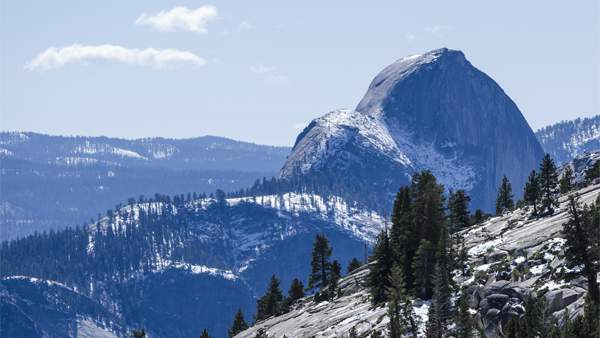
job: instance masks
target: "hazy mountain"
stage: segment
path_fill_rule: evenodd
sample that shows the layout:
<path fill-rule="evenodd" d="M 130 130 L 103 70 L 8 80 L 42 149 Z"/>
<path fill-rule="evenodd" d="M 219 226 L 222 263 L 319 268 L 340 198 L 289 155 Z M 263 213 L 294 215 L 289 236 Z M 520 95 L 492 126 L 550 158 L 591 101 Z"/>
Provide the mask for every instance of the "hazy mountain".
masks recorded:
<path fill-rule="evenodd" d="M 467 190 L 473 197 L 473 206 L 491 210 L 494 204 L 498 184 L 504 174 L 509 178 L 518 196 L 530 170 L 538 166 L 543 152 L 531 129 L 515 104 L 491 78 L 473 66 L 460 51 L 441 49 L 419 55 L 405 57 L 387 67 L 375 77 L 362 100 L 354 110 L 336 110 L 312 121 L 299 136 L 280 174 L 283 179 L 312 179 L 324 182 L 335 181 L 349 189 L 359 189 L 364 196 L 378 195 L 380 204 L 390 202 L 398 187 L 407 183 L 414 172 L 429 168 L 447 188 Z"/>
<path fill-rule="evenodd" d="M 73 137 L 51 136 L 32 133 L 0 133 L 0 161 L 2 185 L 2 212 L 7 223 L 0 233 L 0 240 L 47 229 L 56 229 L 83 223 L 130 197 L 142 195 L 214 192 L 218 188 L 229 191 L 246 187 L 264 176 L 270 177 L 279 169 L 289 151 L 286 147 L 263 146 L 211 136 L 179 140 L 158 138 L 129 140 L 101 137 Z"/>
<path fill-rule="evenodd" d="M 559 163 L 564 163 L 577 156 L 582 154 L 587 151 L 600 150 L 600 115 L 588 118 L 580 118 L 570 121 L 563 121 L 543 128 L 537 131 L 536 135 L 545 152 L 549 153 Z"/>

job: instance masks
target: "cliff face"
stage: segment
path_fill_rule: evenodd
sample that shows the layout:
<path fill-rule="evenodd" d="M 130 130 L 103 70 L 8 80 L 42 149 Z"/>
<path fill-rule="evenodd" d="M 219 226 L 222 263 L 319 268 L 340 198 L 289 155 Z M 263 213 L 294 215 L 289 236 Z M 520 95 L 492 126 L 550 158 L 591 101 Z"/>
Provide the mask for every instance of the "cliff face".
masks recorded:
<path fill-rule="evenodd" d="M 300 135 L 280 174 L 283 178 L 296 177 L 327 176 L 351 182 L 374 182 L 369 185 L 389 197 L 399 186 L 406 183 L 415 171 L 430 169 L 447 188 L 468 190 L 474 198 L 473 206 L 492 210 L 497 187 L 503 175 L 509 176 L 517 196 L 530 170 L 536 167 L 544 153 L 533 132 L 515 104 L 491 78 L 471 65 L 460 51 L 440 49 L 420 55 L 406 57 L 387 67 L 375 77 L 363 98 L 354 111 L 343 110 L 335 111 L 313 121 Z"/>

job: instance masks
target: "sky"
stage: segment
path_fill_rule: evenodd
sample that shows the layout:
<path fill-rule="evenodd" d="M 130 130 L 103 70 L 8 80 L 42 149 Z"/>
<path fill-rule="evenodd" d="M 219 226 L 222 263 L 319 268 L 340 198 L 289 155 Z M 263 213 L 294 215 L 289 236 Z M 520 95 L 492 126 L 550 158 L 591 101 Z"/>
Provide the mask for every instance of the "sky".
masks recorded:
<path fill-rule="evenodd" d="M 129 138 L 156 136 L 182 138 L 206 135 L 216 135 L 263 144 L 292 145 L 298 133 L 313 119 L 335 109 L 355 107 L 375 75 L 387 65 L 404 56 L 444 47 L 462 50 L 471 63 L 492 77 L 516 103 L 534 130 L 558 121 L 599 114 L 600 101 L 600 12 L 598 1 L 351 1 L 136 1 L 51 1 L 1 0 L 0 12 L 0 130 L 31 131 L 64 135 L 101 135 Z"/>

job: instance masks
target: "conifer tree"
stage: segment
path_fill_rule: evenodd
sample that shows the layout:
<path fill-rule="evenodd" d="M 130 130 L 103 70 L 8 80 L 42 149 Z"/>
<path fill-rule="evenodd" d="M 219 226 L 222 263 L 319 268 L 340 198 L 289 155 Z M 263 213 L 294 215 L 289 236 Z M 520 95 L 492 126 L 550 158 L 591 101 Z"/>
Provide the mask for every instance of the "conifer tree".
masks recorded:
<path fill-rule="evenodd" d="M 415 255 L 412 266 L 414 273 L 414 280 L 415 292 L 417 296 L 423 299 L 429 299 L 431 295 L 431 291 L 432 287 L 431 282 L 431 277 L 434 270 L 435 262 L 435 252 L 430 241 L 422 239 Z"/>
<path fill-rule="evenodd" d="M 432 244 L 435 249 L 441 227 L 446 221 L 444 210 L 444 187 L 438 184 L 434 175 L 429 171 L 424 171 L 414 175 L 412 181 L 410 190 L 411 194 L 412 216 L 414 233 L 412 234 L 411 242 L 416 250 L 418 244 L 421 239 L 426 239 Z"/>
<path fill-rule="evenodd" d="M 206 329 L 204 329 L 201 334 L 200 337 L 201 338 L 211 338 L 211 337 Z"/>
<path fill-rule="evenodd" d="M 234 320 L 231 327 L 228 332 L 228 335 L 230 338 L 241 332 L 245 330 L 249 327 L 246 321 L 245 321 L 243 313 L 241 308 L 239 308 L 235 315 Z"/>
<path fill-rule="evenodd" d="M 579 204 L 577 195 L 570 195 L 568 202 L 568 211 L 570 218 L 563 226 L 563 234 L 566 240 L 566 248 L 565 253 L 568 260 L 575 265 L 583 265 L 583 272 L 587 278 L 589 294 L 593 302 L 600 305 L 600 293 L 598 289 L 597 276 L 599 269 L 598 264 L 600 253 L 599 233 L 600 223 L 600 194 L 595 203 L 590 207 L 586 206 L 582 208 Z"/>
<path fill-rule="evenodd" d="M 371 298 L 373 304 L 380 304 L 386 300 L 386 291 L 389 286 L 389 277 L 393 263 L 393 259 L 387 232 L 382 231 L 378 237 L 376 245 L 371 259 L 373 263 L 370 268 L 368 278 L 368 285 L 370 290 Z"/>
<path fill-rule="evenodd" d="M 456 317 L 456 338 L 473 338 L 473 320 L 469 311 L 468 296 L 463 288 L 458 303 L 458 309 Z"/>
<path fill-rule="evenodd" d="M 472 225 L 478 224 L 481 223 L 487 219 L 488 215 L 485 214 L 480 208 L 476 209 L 472 216 L 470 223 Z"/>
<path fill-rule="evenodd" d="M 572 190 L 573 186 L 573 170 L 570 165 L 567 165 L 564 171 L 562 176 L 559 181 L 560 192 L 561 194 L 565 194 L 571 190 Z"/>
<path fill-rule="evenodd" d="M 600 177 L 600 160 L 598 160 L 588 169 L 587 169 L 585 173 L 587 182 L 588 181 L 592 181 Z"/>
<path fill-rule="evenodd" d="M 388 306 L 388 316 L 390 321 L 388 326 L 389 332 L 391 338 L 399 338 L 409 332 L 416 333 L 416 324 L 414 320 L 414 313 L 410 299 L 407 294 L 405 280 L 402 268 L 396 264 L 392 269 L 390 279 L 390 285 L 387 290 Z"/>
<path fill-rule="evenodd" d="M 448 201 L 448 209 L 449 213 L 448 217 L 449 221 L 450 242 L 449 247 L 449 254 L 452 261 L 452 266 L 456 268 L 462 265 L 464 261 L 460 260 L 465 258 L 460 256 L 460 251 L 464 249 L 463 236 L 460 235 L 459 231 L 467 228 L 470 224 L 470 219 L 469 206 L 470 198 L 464 190 L 460 189 L 455 192 L 451 192 Z"/>
<path fill-rule="evenodd" d="M 331 265 L 331 272 L 329 277 L 328 288 L 329 299 L 333 299 L 336 295 L 338 287 L 338 282 L 341 276 L 341 266 L 338 262 L 337 260 L 334 260 Z"/>
<path fill-rule="evenodd" d="M 144 338 L 146 336 L 145 329 L 144 330 L 143 328 L 139 330 L 135 330 L 132 332 L 132 336 L 135 338 Z"/>
<path fill-rule="evenodd" d="M 413 241 L 412 219 L 411 191 L 409 187 L 401 187 L 396 196 L 393 207 L 391 220 L 392 224 L 390 232 L 390 244 L 392 249 L 394 262 L 398 263 L 404 269 L 403 274 L 406 276 L 408 285 L 412 285 L 412 272 L 410 268 L 416 246 L 410 241 Z"/>
<path fill-rule="evenodd" d="M 525 201 L 528 205 L 532 205 L 534 209 L 534 215 L 538 214 L 537 206 L 541 197 L 541 191 L 540 187 L 539 176 L 534 169 L 532 170 L 525 185 L 523 197 Z"/>
<path fill-rule="evenodd" d="M 347 269 L 347 273 L 349 274 L 362 266 L 361 262 L 356 258 L 354 257 L 349 263 Z"/>
<path fill-rule="evenodd" d="M 507 177 L 503 176 L 501 184 L 499 188 L 496 203 L 496 214 L 500 215 L 506 212 L 514 209 L 514 204 L 512 191 L 512 187 Z"/>
<path fill-rule="evenodd" d="M 280 313 L 283 297 L 282 293 L 279 287 L 280 283 L 276 276 L 272 275 L 268 288 L 266 292 L 257 302 L 256 321 L 262 320 Z"/>
<path fill-rule="evenodd" d="M 291 303 L 295 301 L 304 297 L 304 287 L 303 283 L 299 279 L 295 278 L 292 282 L 288 291 L 288 298 Z"/>
<path fill-rule="evenodd" d="M 452 290 L 450 286 L 451 280 L 449 272 L 450 268 L 448 260 L 448 238 L 447 230 L 443 226 L 438 245 L 436 256 L 436 261 L 433 285 L 434 283 L 432 302 L 430 308 L 430 329 L 433 335 L 437 337 L 441 336 L 445 336 L 446 332 L 447 323 L 450 318 L 451 312 L 451 301 L 450 299 Z"/>
<path fill-rule="evenodd" d="M 313 289 L 318 288 L 322 289 L 326 287 L 329 279 L 329 273 L 331 270 L 331 264 L 329 260 L 333 250 L 329 247 L 329 243 L 324 234 L 317 234 L 313 245 L 311 265 L 311 274 L 309 275 L 308 288 Z"/>
<path fill-rule="evenodd" d="M 539 179 L 541 191 L 541 209 L 542 213 L 547 213 L 552 214 L 554 211 L 554 207 L 558 207 L 558 175 L 556 166 L 553 160 L 548 153 L 543 158 L 540 167 Z"/>

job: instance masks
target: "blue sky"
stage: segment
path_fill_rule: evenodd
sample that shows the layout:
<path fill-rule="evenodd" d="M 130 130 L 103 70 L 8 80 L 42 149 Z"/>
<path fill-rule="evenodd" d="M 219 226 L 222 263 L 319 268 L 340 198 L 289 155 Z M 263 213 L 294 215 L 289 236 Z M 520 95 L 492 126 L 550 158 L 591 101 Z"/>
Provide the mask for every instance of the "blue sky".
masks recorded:
<path fill-rule="evenodd" d="M 2 130 L 24 130 L 67 135 L 105 135 L 131 138 L 148 136 L 189 137 L 210 134 L 267 144 L 292 145 L 297 134 L 310 120 L 336 108 L 354 108 L 374 76 L 385 66 L 403 56 L 443 47 L 463 50 L 470 61 L 497 81 L 515 101 L 534 129 L 560 120 L 597 114 L 599 106 L 600 14 L 597 1 L 504 1 L 495 3 L 478 1 L 309 1 L 295 2 L 273 1 L 52 1 L 2 0 L 0 16 L 0 101 Z"/>

